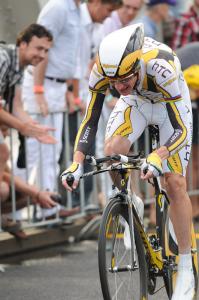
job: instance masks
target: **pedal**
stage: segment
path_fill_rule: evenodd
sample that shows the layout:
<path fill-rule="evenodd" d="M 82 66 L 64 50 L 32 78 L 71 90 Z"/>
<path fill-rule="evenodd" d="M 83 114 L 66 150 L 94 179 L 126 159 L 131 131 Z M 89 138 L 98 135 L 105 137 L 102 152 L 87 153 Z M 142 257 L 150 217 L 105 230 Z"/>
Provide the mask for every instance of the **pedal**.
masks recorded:
<path fill-rule="evenodd" d="M 156 236 L 157 235 L 151 235 L 149 238 L 150 243 L 154 250 L 156 252 L 160 250 L 159 241 Z"/>
<path fill-rule="evenodd" d="M 177 256 L 169 256 L 166 260 L 165 258 L 164 265 L 165 263 L 164 267 L 167 268 L 169 268 L 173 271 L 177 271 L 177 265 L 175 261 L 176 257 Z"/>

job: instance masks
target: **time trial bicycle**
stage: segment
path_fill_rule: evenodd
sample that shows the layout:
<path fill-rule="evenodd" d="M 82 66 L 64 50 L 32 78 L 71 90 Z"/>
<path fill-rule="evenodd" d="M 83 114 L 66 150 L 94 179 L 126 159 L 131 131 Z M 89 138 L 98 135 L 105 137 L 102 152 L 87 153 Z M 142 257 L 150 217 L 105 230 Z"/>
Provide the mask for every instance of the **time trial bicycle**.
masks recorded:
<path fill-rule="evenodd" d="M 95 170 L 82 175 L 81 178 L 98 174 L 104 172 L 117 172 L 120 176 L 120 183 L 121 189 L 115 193 L 115 195 L 109 199 L 103 213 L 100 226 L 98 244 L 98 258 L 99 272 L 102 292 L 104 300 L 142 300 L 153 299 L 152 295 L 158 292 L 160 289 L 165 288 L 168 299 L 171 299 L 175 285 L 177 272 L 178 256 L 178 247 L 177 242 L 171 221 L 169 217 L 169 205 L 170 201 L 164 189 L 162 188 L 160 178 L 153 178 L 149 183 L 153 185 L 155 193 L 156 215 L 156 224 L 154 233 L 147 232 L 143 223 L 143 218 L 139 210 L 138 204 L 138 199 L 134 191 L 130 190 L 129 170 L 140 170 L 144 159 L 140 154 L 127 156 L 123 155 L 116 155 L 100 158 L 96 158 L 92 156 L 87 156 L 86 160 L 95 166 Z M 193 223 L 192 226 L 191 240 L 192 244 L 192 261 L 195 280 L 195 299 L 196 299 L 198 284 L 198 266 L 196 238 Z M 158 131 L 156 126 L 150 126 L 150 133 L 153 149 L 157 148 L 158 138 Z M 73 179 L 69 175 L 67 181 L 69 184 Z M 108 167 L 105 163 L 111 163 Z M 162 281 L 157 279 L 162 277 Z"/>

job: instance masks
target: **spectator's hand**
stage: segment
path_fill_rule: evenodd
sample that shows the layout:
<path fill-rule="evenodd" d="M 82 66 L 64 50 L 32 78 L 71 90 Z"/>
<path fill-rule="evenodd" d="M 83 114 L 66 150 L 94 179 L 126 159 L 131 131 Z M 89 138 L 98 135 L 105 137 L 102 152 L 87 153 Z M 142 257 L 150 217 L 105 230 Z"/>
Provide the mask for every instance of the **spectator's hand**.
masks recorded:
<path fill-rule="evenodd" d="M 44 96 L 44 94 L 35 94 L 35 98 L 38 105 L 41 113 L 44 117 L 48 115 L 49 111 L 48 108 L 48 104 Z"/>
<path fill-rule="evenodd" d="M 86 109 L 86 105 L 84 101 L 81 101 L 78 105 L 79 110 L 80 109 L 82 115 L 85 114 Z"/>
<path fill-rule="evenodd" d="M 20 131 L 21 134 L 25 136 L 29 136 L 38 139 L 39 142 L 47 144 L 53 144 L 57 143 L 56 139 L 51 135 L 50 136 L 49 131 L 53 131 L 56 129 L 51 127 L 50 127 L 39 124 L 36 122 L 32 120 L 31 121 L 25 122 L 24 125 Z"/>
<path fill-rule="evenodd" d="M 73 191 L 71 190 L 76 189 L 79 183 L 79 180 L 81 176 L 83 173 L 83 168 L 82 164 L 74 162 L 73 161 L 72 165 L 61 174 L 61 178 L 63 186 L 69 191 Z M 67 178 L 69 174 L 72 174 L 74 178 L 74 183 L 73 181 L 72 187 L 67 184 Z"/>
<path fill-rule="evenodd" d="M 0 124 L 0 129 L 4 137 L 4 138 L 10 135 L 10 131 L 9 130 L 10 128 L 4 124 Z"/>
<path fill-rule="evenodd" d="M 66 106 L 68 107 L 68 111 L 70 115 L 71 114 L 74 113 L 77 109 L 75 104 L 74 101 L 74 96 L 73 92 L 69 91 L 67 91 L 66 94 L 66 103 L 67 101 Z"/>
<path fill-rule="evenodd" d="M 37 203 L 43 208 L 51 208 L 57 205 L 57 203 L 56 202 L 52 200 L 51 196 L 57 194 L 47 191 L 40 191 L 37 196 L 36 203 Z"/>
<path fill-rule="evenodd" d="M 141 179 L 146 180 L 150 179 L 149 178 L 161 176 L 163 173 L 162 165 L 162 161 L 158 154 L 154 152 L 152 152 L 147 158 L 145 162 L 142 164 L 141 171 Z"/>

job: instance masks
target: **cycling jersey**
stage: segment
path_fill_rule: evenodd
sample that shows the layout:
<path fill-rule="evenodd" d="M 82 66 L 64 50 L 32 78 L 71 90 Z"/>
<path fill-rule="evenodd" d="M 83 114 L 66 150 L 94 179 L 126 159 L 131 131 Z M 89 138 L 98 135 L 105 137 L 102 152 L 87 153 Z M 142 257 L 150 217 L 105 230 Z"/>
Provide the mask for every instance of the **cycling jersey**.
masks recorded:
<path fill-rule="evenodd" d="M 132 91 L 131 95 L 127 96 L 121 96 L 120 100 L 130 105 L 124 109 L 124 119 L 119 120 L 115 115 L 114 120 L 116 125 L 111 125 L 112 129 L 110 131 L 110 121 L 108 127 L 107 138 L 117 134 L 127 137 L 133 143 L 135 139 L 135 131 L 132 125 L 131 112 L 136 105 L 136 100 L 139 105 L 146 103 L 150 105 L 145 106 L 146 114 L 158 105 L 157 113 L 168 118 L 168 128 L 164 128 L 170 132 L 166 134 L 167 140 L 163 139 L 164 143 L 171 155 L 177 152 L 189 143 L 191 138 L 191 106 L 188 92 L 186 90 L 186 84 L 183 77 L 179 60 L 173 51 L 169 47 L 150 38 L 145 38 L 142 50 L 143 53 L 141 61 L 141 67 L 138 79 L 135 86 Z M 88 153 L 89 149 L 97 130 L 97 126 L 101 111 L 106 92 L 109 86 L 109 82 L 108 78 L 102 76 L 98 71 L 96 63 L 92 70 L 89 81 L 90 92 L 85 116 L 79 129 L 76 141 L 76 149 L 84 153 Z M 146 123 L 146 127 L 150 122 L 154 124 L 155 120 L 148 120 L 145 115 Z M 190 112 L 190 118 L 187 118 L 187 112 Z M 158 125 L 163 126 L 163 122 Z M 140 132 L 136 134 L 140 136 Z M 134 134 L 134 137 L 130 136 Z"/>

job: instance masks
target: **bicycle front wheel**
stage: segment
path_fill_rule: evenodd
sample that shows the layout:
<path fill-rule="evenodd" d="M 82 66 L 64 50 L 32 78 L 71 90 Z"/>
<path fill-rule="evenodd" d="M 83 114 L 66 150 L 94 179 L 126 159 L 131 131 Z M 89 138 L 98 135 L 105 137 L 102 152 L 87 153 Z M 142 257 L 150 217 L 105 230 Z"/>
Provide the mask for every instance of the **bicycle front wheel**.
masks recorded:
<path fill-rule="evenodd" d="M 148 299 L 147 284 L 147 269 L 143 244 L 139 232 L 134 225 L 135 243 L 135 247 L 127 246 L 128 243 L 124 241 L 124 231 L 129 222 L 128 217 L 128 206 L 118 197 L 112 198 L 104 211 L 100 228 L 98 250 L 98 258 L 100 279 L 103 296 L 105 300 L 111 300 L 115 299 L 120 300 L 126 299 L 127 300 L 139 300 Z M 132 261 L 132 252 L 131 248 L 134 248 L 134 261 Z"/>

